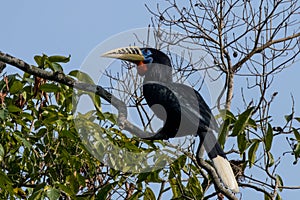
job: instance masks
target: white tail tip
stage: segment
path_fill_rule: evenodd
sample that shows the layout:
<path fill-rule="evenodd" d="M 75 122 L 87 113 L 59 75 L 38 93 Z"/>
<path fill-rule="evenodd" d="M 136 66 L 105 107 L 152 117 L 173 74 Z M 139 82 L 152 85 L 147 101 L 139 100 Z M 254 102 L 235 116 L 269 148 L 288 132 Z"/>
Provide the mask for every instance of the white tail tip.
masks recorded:
<path fill-rule="evenodd" d="M 239 192 L 239 188 L 236 180 L 232 169 L 230 165 L 229 161 L 221 156 L 217 156 L 217 157 L 212 159 L 214 166 L 220 178 L 221 179 L 225 186 L 235 193 L 237 193 Z"/>

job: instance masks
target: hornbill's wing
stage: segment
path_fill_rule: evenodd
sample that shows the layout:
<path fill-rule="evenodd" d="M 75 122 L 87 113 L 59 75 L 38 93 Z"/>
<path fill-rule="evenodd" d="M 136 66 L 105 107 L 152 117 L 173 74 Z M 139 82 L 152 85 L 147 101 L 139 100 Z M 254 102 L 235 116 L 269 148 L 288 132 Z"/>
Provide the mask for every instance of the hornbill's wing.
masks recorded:
<path fill-rule="evenodd" d="M 212 114 L 210 109 L 201 96 L 197 91 L 190 87 L 186 85 L 177 83 L 164 83 L 153 81 L 149 81 L 143 85 L 143 93 L 148 104 L 156 115 L 159 118 L 164 121 L 164 127 L 155 135 L 147 139 L 166 139 L 171 138 L 176 136 L 193 135 L 205 133 L 209 130 L 217 130 L 218 126 L 215 119 Z"/>

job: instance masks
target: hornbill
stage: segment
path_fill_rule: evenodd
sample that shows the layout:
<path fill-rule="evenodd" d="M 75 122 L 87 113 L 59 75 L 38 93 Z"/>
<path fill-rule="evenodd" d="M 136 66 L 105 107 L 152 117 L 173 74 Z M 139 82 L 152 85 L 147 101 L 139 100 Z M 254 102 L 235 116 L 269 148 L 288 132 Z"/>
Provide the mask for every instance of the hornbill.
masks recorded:
<path fill-rule="evenodd" d="M 209 107 L 199 93 L 191 87 L 183 84 L 172 82 L 172 67 L 170 59 L 165 53 L 153 48 L 141 48 L 133 46 L 131 47 L 120 48 L 109 51 L 101 56 L 106 57 L 115 58 L 131 62 L 137 65 L 137 71 L 140 76 L 144 76 L 144 80 L 142 88 L 144 97 L 149 107 L 153 110 L 154 114 L 164 122 L 163 127 L 154 135 L 145 139 L 160 140 L 172 138 L 189 134 L 199 135 L 200 139 L 200 144 L 197 151 L 197 157 L 200 158 L 200 148 L 203 144 L 207 152 L 210 159 L 211 159 L 218 174 L 225 186 L 235 192 L 239 191 L 238 185 L 229 162 L 224 152 L 217 141 L 213 133 L 218 131 L 218 125 Z"/>

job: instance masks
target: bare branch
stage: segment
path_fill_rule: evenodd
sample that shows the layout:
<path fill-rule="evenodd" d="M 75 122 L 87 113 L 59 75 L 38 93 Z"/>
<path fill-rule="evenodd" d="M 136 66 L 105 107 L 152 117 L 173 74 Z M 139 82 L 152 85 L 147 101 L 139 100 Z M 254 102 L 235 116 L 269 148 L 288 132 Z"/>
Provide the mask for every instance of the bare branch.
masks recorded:
<path fill-rule="evenodd" d="M 253 50 L 237 63 L 233 66 L 232 70 L 235 72 L 246 62 L 254 55 L 258 53 L 260 53 L 267 48 L 268 48 L 272 45 L 279 43 L 280 43 L 291 40 L 295 38 L 296 38 L 300 37 L 300 32 L 298 33 L 296 33 L 287 37 L 269 41 L 263 45 L 259 47 L 254 48 Z"/>

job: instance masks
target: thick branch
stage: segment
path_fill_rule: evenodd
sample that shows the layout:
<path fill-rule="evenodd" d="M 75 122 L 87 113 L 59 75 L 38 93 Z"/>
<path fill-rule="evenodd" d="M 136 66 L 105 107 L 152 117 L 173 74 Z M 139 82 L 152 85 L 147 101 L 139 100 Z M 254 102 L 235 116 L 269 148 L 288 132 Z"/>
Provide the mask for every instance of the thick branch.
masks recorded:
<path fill-rule="evenodd" d="M 146 133 L 134 125 L 130 123 L 127 119 L 127 108 L 124 102 L 123 102 L 100 86 L 81 82 L 76 80 L 71 77 L 67 76 L 61 72 L 54 72 L 46 71 L 42 69 L 32 66 L 25 62 L 8 54 L 2 53 L 0 50 L 0 63 L 2 62 L 16 67 L 21 70 L 32 75 L 40 77 L 49 80 L 64 84 L 73 88 L 89 92 L 93 92 L 93 93 L 98 95 L 105 100 L 113 105 L 118 111 L 118 119 L 121 128 L 130 132 L 137 136 L 142 138 L 150 135 L 150 133 Z"/>
<path fill-rule="evenodd" d="M 2 62 L 0 62 L 0 73 L 2 73 L 2 71 L 6 68 L 6 64 Z"/>
<path fill-rule="evenodd" d="M 211 178 L 216 190 L 216 192 L 221 193 L 231 200 L 237 200 L 237 198 L 230 190 L 226 189 L 220 180 L 220 179 L 215 169 L 207 162 L 202 158 L 202 156 L 204 149 L 203 145 L 200 145 L 199 143 L 199 147 L 198 151 L 197 156 L 196 156 L 190 152 L 187 152 L 181 149 L 180 148 L 179 150 L 191 159 L 196 166 L 200 169 L 202 168 L 206 171 L 207 171 Z M 178 146 L 174 146 L 173 144 L 168 143 L 168 146 L 178 149 Z M 204 175 L 202 176 L 206 179 L 208 179 L 208 176 Z"/>
<path fill-rule="evenodd" d="M 214 168 L 206 162 L 205 161 L 204 159 L 197 157 L 197 161 L 198 165 L 206 170 L 210 175 L 214 181 L 213 182 L 217 190 L 218 190 L 223 194 L 229 199 L 235 200 L 239 199 L 229 190 L 225 189 L 225 188 L 222 184 Z"/>

